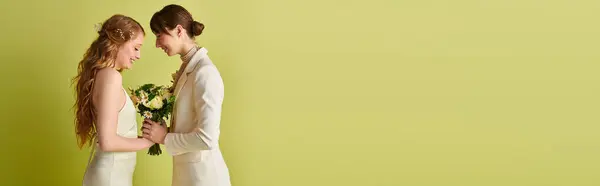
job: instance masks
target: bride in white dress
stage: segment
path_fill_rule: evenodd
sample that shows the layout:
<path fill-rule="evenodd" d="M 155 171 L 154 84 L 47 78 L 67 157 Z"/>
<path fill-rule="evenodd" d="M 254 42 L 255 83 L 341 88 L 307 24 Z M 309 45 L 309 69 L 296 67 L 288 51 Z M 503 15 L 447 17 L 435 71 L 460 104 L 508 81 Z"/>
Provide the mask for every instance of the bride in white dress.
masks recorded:
<path fill-rule="evenodd" d="M 80 62 L 78 68 L 78 75 L 73 79 L 77 96 L 75 106 L 76 112 L 75 125 L 79 148 L 83 148 L 86 145 L 90 145 L 92 149 L 82 184 L 88 186 L 131 186 L 136 162 L 136 151 L 148 148 L 155 143 L 139 137 L 134 104 L 123 88 L 120 71 L 131 68 L 135 60 L 140 59 L 140 50 L 145 33 L 140 24 L 132 18 L 121 15 L 114 15 L 104 22 L 98 33 L 98 37 L 91 45 Z"/>

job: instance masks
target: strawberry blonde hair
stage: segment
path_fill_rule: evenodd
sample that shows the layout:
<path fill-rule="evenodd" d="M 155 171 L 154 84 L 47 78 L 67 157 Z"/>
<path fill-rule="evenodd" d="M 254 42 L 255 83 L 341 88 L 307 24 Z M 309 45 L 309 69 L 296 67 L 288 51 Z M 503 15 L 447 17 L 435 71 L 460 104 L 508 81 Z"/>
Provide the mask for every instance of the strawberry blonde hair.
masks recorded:
<path fill-rule="evenodd" d="M 78 147 L 82 149 L 89 141 L 88 145 L 92 145 L 96 137 L 96 129 L 95 125 L 96 119 L 96 112 L 93 104 L 92 95 L 97 72 L 101 69 L 109 67 L 114 68 L 117 55 L 119 48 L 128 41 L 137 37 L 137 34 L 146 35 L 143 28 L 136 20 L 123 15 L 117 14 L 112 16 L 104 22 L 98 32 L 98 37 L 92 43 L 85 53 L 78 65 L 77 75 L 72 79 L 72 83 L 75 85 L 76 101 L 74 105 L 75 111 L 75 131 L 77 138 Z"/>

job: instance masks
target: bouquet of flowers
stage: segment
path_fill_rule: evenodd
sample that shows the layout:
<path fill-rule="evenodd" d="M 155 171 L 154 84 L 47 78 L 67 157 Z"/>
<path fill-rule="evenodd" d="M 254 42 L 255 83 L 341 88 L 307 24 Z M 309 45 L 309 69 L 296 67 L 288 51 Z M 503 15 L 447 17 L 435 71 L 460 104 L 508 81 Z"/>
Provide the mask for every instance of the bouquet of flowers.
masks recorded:
<path fill-rule="evenodd" d="M 139 114 L 144 118 L 149 119 L 153 121 L 161 123 L 161 125 L 166 125 L 163 121 L 170 118 L 171 114 L 175 100 L 175 96 L 171 92 L 169 87 L 164 86 L 160 86 L 152 84 L 145 84 L 135 89 L 128 88 L 130 89 L 132 100 Z M 159 144 L 155 144 L 148 149 L 148 154 L 153 155 L 159 155 L 163 152 L 160 148 Z"/>

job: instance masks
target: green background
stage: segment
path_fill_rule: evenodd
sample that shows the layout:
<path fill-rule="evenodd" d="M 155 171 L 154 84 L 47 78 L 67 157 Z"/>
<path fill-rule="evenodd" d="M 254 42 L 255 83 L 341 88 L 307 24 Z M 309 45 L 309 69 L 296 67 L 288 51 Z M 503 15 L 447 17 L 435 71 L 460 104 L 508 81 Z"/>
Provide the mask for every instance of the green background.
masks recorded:
<path fill-rule="evenodd" d="M 222 73 L 226 88 L 220 143 L 235 186 L 398 186 L 573 186 L 600 185 L 600 134 L 600 106 L 598 79 L 600 1 L 586 0 L 430 0 L 412 1 L 402 0 L 342 1 L 320 0 L 198 0 L 56 1 L 25 0 L 2 2 L 0 6 L 0 70 L 2 90 L 0 94 L 0 185 L 80 185 L 90 149 L 77 149 L 73 123 L 74 94 L 70 81 L 84 52 L 96 36 L 94 25 L 117 13 L 128 15 L 140 21 L 148 32 L 141 57 L 132 70 L 123 73 L 125 87 L 148 83 L 167 84 L 180 63 L 177 57 L 169 58 L 156 47 L 148 23 L 152 14 L 167 4 L 178 3 L 189 9 L 195 18 L 206 25 L 205 33 L 198 38 Z M 170 184 L 171 160 L 170 156 L 150 157 L 139 151 L 134 185 L 154 186 Z"/>

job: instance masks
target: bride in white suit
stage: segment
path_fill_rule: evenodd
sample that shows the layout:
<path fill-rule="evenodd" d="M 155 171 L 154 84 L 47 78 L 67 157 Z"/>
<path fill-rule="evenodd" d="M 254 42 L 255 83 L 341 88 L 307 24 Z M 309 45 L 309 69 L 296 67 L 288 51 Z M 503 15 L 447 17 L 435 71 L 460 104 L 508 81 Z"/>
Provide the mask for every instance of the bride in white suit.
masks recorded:
<path fill-rule="evenodd" d="M 158 143 L 164 144 L 165 148 L 173 157 L 173 171 L 172 186 L 230 186 L 229 170 L 220 151 L 219 144 L 221 109 L 224 96 L 224 87 L 222 79 L 218 70 L 207 55 L 207 50 L 196 45 L 194 41 L 195 37 L 201 34 L 204 28 L 203 24 L 193 20 L 191 14 L 185 9 L 178 5 L 168 5 L 153 15 L 149 24 L 156 37 L 156 47 L 161 49 L 169 56 L 180 55 L 183 64 L 174 76 L 174 94 L 176 98 L 171 124 L 170 131 L 164 126 L 146 119 L 143 127 L 144 137 Z"/>
<path fill-rule="evenodd" d="M 104 22 L 98 33 L 98 37 L 91 45 L 80 62 L 78 68 L 78 73 L 72 82 L 76 84 L 75 123 L 76 133 L 79 147 L 83 148 L 86 144 L 92 146 L 92 152 L 89 158 L 83 181 L 83 186 L 131 186 L 136 162 L 136 151 L 148 148 L 155 143 L 143 138 L 138 138 L 137 131 L 136 111 L 131 99 L 123 88 L 120 71 L 131 68 L 135 60 L 140 59 L 140 50 L 145 33 L 140 24 L 132 18 L 121 15 L 114 15 Z"/>

